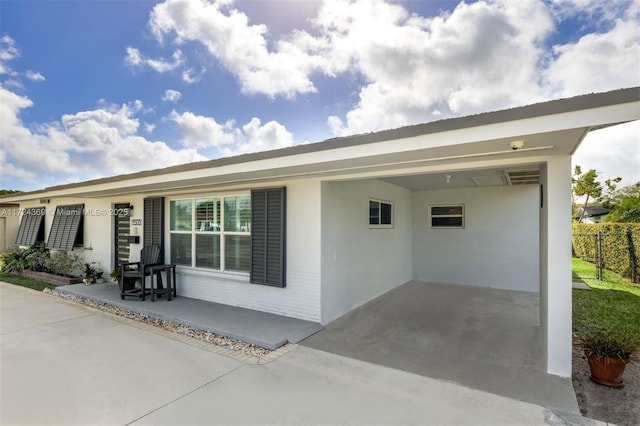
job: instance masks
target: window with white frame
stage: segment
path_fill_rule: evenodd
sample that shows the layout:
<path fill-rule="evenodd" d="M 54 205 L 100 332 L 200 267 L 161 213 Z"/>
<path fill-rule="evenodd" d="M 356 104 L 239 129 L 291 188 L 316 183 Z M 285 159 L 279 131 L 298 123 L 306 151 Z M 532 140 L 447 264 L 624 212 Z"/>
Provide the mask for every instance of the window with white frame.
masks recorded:
<path fill-rule="evenodd" d="M 455 205 L 431 205 L 429 208 L 429 212 L 430 228 L 464 228 L 464 204 L 457 204 Z"/>
<path fill-rule="evenodd" d="M 249 272 L 250 268 L 251 244 L 251 196 L 247 194 L 238 195 L 205 197 L 192 199 L 170 200 L 170 240 L 171 262 L 179 265 L 223 271 Z"/>
<path fill-rule="evenodd" d="M 370 227 L 375 228 L 389 228 L 393 226 L 393 205 L 391 202 L 373 199 L 369 199 L 369 223 Z"/>

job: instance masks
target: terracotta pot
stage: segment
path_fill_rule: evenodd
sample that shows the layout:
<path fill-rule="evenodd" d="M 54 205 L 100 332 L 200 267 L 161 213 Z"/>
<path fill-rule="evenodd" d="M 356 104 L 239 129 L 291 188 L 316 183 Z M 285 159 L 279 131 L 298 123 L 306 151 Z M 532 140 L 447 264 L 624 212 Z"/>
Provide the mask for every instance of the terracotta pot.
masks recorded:
<path fill-rule="evenodd" d="M 629 361 L 628 359 L 622 359 L 614 357 L 604 357 L 594 354 L 587 355 L 586 353 L 591 373 L 590 379 L 597 383 L 611 387 L 618 388 L 625 386 L 622 377 L 625 368 Z"/>

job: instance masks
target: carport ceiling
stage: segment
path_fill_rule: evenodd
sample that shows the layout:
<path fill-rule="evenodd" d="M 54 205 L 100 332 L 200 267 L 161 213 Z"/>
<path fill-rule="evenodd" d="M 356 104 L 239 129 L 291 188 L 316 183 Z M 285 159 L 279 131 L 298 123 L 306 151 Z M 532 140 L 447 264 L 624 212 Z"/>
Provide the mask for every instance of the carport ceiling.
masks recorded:
<path fill-rule="evenodd" d="M 503 186 L 530 184 L 539 184 L 539 166 L 525 166 L 514 168 L 475 169 L 471 170 L 451 171 L 440 173 L 421 174 L 381 178 L 380 180 L 402 187 L 412 190 L 426 190 L 449 189 L 472 187 Z"/>

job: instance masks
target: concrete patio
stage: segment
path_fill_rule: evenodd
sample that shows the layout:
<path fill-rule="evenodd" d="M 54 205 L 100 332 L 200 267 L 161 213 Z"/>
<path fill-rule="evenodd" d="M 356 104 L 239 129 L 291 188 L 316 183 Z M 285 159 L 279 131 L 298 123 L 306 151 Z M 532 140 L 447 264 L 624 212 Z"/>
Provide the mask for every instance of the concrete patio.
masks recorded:
<path fill-rule="evenodd" d="M 153 318 L 175 322 L 261 346 L 273 350 L 288 343 L 295 343 L 323 329 L 322 325 L 313 322 L 247 309 L 179 296 L 168 302 L 164 296 L 152 303 L 150 295 L 143 301 L 137 298 L 127 298 L 121 300 L 118 286 L 114 282 L 88 285 L 79 284 L 57 287 L 58 291 L 106 303 L 143 314 Z"/>
<path fill-rule="evenodd" d="M 301 345 L 429 377 L 445 380 L 477 389 L 545 406 L 573 412 L 579 411 L 571 379 L 547 374 L 541 353 L 538 294 L 534 293 L 413 281 L 391 291 L 331 323 L 322 331 L 303 341 Z"/>

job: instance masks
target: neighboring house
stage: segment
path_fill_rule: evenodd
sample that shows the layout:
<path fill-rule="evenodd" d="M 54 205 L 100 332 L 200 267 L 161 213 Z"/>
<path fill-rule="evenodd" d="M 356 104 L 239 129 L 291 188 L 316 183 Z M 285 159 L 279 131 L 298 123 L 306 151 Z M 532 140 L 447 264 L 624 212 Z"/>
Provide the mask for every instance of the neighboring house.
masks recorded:
<path fill-rule="evenodd" d="M 607 209 L 606 209 L 601 206 L 587 206 L 585 207 L 580 207 L 577 212 L 575 216 L 575 220 L 581 223 L 590 223 L 592 224 L 597 223 L 601 223 L 603 217 L 611 212 Z"/>
<path fill-rule="evenodd" d="M 4 202 L 18 203 L 24 212 L 17 243 L 27 246 L 42 237 L 52 250 L 75 250 L 108 270 L 129 257 L 134 261 L 143 245 L 161 244 L 165 261 L 177 264 L 180 295 L 320 322 L 328 323 L 381 294 L 412 279 L 537 292 L 540 297 L 541 346 L 549 374 L 571 375 L 571 155 L 590 130 L 640 119 L 640 88 L 630 88 L 371 133 L 327 140 L 323 142 L 64 185 L 3 197 Z"/>

